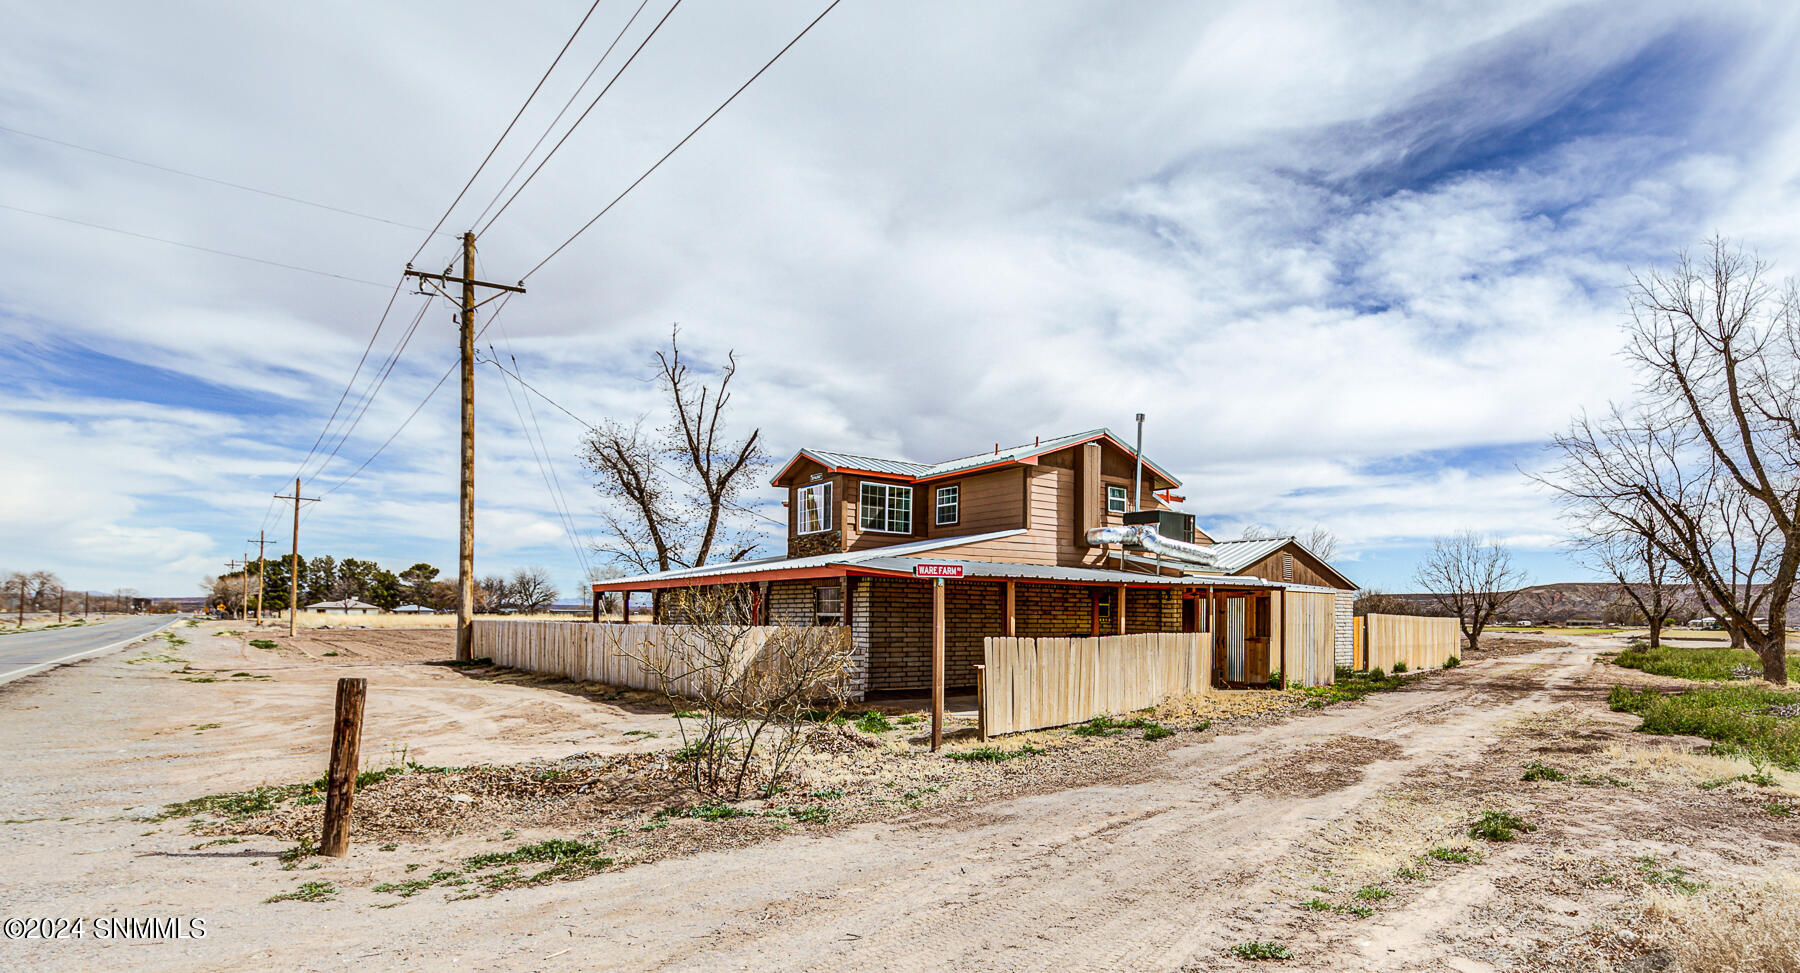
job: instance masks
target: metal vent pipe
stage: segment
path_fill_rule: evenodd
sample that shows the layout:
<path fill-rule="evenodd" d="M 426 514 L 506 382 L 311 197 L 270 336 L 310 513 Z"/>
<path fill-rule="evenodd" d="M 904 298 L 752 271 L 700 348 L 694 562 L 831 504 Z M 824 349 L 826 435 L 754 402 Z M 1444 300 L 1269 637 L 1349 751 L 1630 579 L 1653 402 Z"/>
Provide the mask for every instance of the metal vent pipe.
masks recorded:
<path fill-rule="evenodd" d="M 1207 546 L 1190 543 L 1162 536 L 1154 523 L 1096 527 L 1086 530 L 1086 540 L 1090 545 L 1119 544 L 1124 548 L 1160 555 L 1171 560 L 1207 567 L 1217 565 L 1217 554 Z"/>
<path fill-rule="evenodd" d="M 1143 427 L 1146 414 L 1138 413 L 1135 417 L 1137 427 L 1135 453 L 1135 471 L 1132 489 L 1132 505 L 1134 511 L 1142 510 L 1140 494 L 1143 462 L 1142 457 Z"/>

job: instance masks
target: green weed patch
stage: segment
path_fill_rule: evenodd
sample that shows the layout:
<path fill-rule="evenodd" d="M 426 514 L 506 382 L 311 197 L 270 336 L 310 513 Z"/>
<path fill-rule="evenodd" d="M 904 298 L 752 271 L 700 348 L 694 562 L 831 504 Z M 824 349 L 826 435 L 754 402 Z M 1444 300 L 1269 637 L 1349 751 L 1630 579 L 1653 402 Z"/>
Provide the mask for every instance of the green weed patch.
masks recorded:
<path fill-rule="evenodd" d="M 1736 748 L 1745 755 L 1790 770 L 1800 770 L 1800 719 L 1778 715 L 1780 708 L 1800 704 L 1800 693 L 1750 685 L 1701 686 L 1673 695 L 1665 695 L 1655 690 L 1614 686 L 1608 697 L 1611 710 L 1632 713 L 1643 718 L 1638 732 L 1667 735 L 1693 735 Z"/>

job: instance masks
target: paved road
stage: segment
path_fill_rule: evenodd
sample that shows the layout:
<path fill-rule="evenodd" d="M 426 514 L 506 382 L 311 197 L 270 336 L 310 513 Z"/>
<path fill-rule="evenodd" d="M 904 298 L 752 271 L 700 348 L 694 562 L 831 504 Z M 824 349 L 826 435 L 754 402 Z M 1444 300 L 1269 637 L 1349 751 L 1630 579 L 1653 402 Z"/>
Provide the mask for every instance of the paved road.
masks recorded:
<path fill-rule="evenodd" d="M 176 620 L 177 616 L 152 615 L 148 616 L 126 616 L 77 627 L 0 635 L 0 685 L 58 665 L 119 648 Z"/>

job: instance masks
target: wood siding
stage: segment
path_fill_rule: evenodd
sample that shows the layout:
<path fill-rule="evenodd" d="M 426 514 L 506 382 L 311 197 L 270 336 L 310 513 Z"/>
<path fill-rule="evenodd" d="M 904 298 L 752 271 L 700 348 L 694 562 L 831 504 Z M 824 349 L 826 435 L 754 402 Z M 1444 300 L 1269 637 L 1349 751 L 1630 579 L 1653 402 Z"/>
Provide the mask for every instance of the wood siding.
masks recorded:
<path fill-rule="evenodd" d="M 1211 636 L 1204 634 L 1161 633 L 1087 638 L 986 638 L 980 697 L 982 725 L 988 736 L 1079 723 L 1101 715 L 1120 715 L 1155 705 L 1172 696 L 1208 692 L 1211 667 Z"/>

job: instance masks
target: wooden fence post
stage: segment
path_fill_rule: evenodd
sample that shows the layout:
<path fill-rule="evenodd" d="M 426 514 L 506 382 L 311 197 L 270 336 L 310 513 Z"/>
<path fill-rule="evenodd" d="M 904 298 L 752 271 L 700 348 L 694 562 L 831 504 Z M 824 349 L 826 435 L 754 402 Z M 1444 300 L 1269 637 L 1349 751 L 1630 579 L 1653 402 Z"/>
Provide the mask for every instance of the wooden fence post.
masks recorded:
<path fill-rule="evenodd" d="M 981 742 L 986 742 L 988 738 L 987 731 L 987 722 L 985 702 L 985 665 L 978 664 L 973 667 L 976 674 L 978 735 Z"/>
<path fill-rule="evenodd" d="M 330 759 L 323 831 L 320 849 L 322 854 L 334 857 L 345 857 L 348 851 L 351 811 L 359 763 L 360 741 L 367 680 L 360 678 L 339 678 L 337 689 L 333 740 Z"/>

